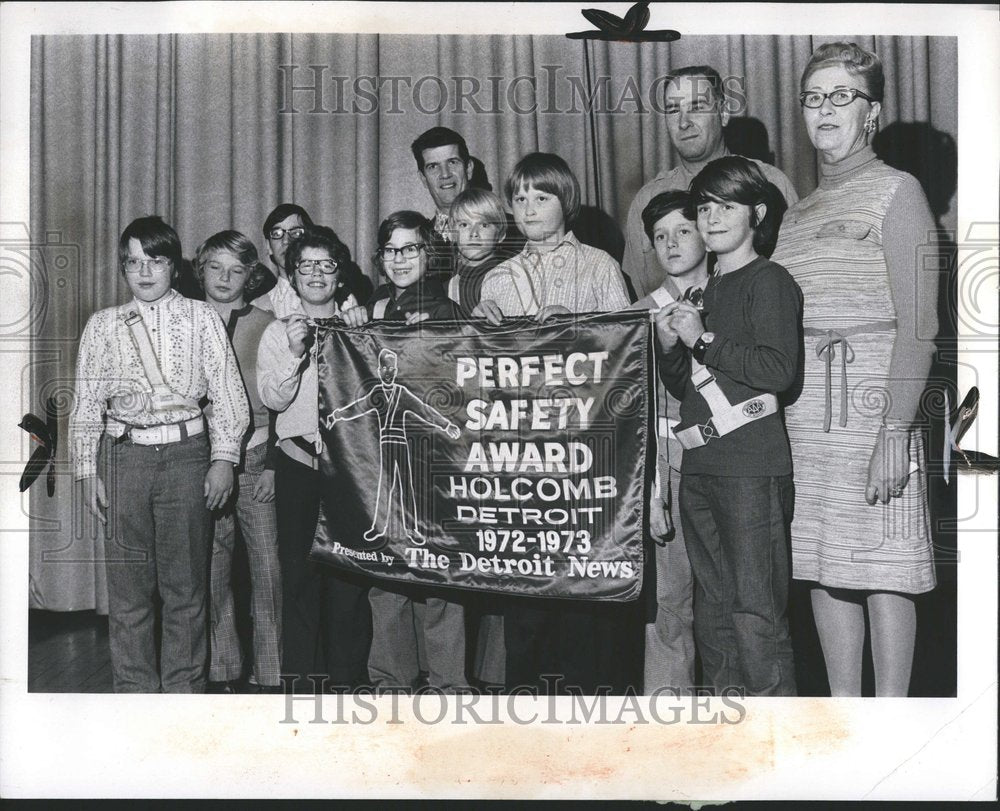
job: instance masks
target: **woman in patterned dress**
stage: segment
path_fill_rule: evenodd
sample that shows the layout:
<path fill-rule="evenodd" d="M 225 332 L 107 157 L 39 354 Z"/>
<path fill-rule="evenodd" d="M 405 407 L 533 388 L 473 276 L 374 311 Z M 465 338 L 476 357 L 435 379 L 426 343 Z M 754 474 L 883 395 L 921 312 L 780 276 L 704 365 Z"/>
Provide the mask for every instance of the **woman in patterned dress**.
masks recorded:
<path fill-rule="evenodd" d="M 804 376 L 801 394 L 785 411 L 793 458 L 796 502 L 792 531 L 793 577 L 813 582 L 812 603 L 833 696 L 860 695 L 866 609 L 869 618 L 876 696 L 905 696 L 908 692 L 916 628 L 915 595 L 934 589 L 935 581 L 928 514 L 920 403 L 932 358 L 936 331 L 937 280 L 919 270 L 935 230 L 928 203 L 916 179 L 879 161 L 869 144 L 881 107 L 885 79 L 879 58 L 851 43 L 821 45 L 811 57 L 802 76 L 800 99 L 807 131 L 822 160 L 820 186 L 787 212 L 772 259 L 789 269 L 804 295 Z"/>

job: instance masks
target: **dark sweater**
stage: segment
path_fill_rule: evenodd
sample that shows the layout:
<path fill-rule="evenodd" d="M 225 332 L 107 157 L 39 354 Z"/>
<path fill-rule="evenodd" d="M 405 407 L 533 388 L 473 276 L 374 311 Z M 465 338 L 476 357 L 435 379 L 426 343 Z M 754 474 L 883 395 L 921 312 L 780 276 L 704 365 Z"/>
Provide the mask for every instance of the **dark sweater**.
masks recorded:
<path fill-rule="evenodd" d="M 452 320 L 460 317 L 457 305 L 448 298 L 445 288 L 439 279 L 425 277 L 399 293 L 392 284 L 385 284 L 376 289 L 366 307 L 370 317 L 374 318 L 375 308 L 379 301 L 388 300 L 388 304 L 381 318 L 385 320 L 402 321 L 411 313 L 428 313 L 431 320 Z"/>
<path fill-rule="evenodd" d="M 798 373 L 801 337 L 802 297 L 799 287 L 783 267 L 760 256 L 740 269 L 711 277 L 704 292 L 705 330 L 716 334 L 705 355 L 704 365 L 711 371 L 729 402 L 735 404 L 765 392 L 778 394 L 794 385 Z M 781 414 L 777 412 L 743 426 L 722 437 L 712 438 L 703 446 L 684 451 L 681 473 L 747 477 L 791 474 L 790 452 Z M 696 391 L 690 377 L 691 351 L 680 342 L 661 357 L 660 371 L 670 393 L 681 401 L 681 429 L 708 422 L 711 412 L 703 396 Z"/>
<path fill-rule="evenodd" d="M 509 258 L 497 252 L 477 266 L 470 266 L 460 261 L 457 266 L 458 287 L 461 310 L 466 317 L 471 317 L 471 313 L 480 302 L 483 281 L 488 273 L 499 264 Z"/>

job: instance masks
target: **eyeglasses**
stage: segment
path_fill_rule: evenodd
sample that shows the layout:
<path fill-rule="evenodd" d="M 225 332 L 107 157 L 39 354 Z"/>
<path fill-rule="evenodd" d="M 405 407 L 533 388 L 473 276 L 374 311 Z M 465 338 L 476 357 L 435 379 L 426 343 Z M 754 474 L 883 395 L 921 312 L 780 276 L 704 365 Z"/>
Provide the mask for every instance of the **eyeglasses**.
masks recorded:
<path fill-rule="evenodd" d="M 228 270 L 229 275 L 242 276 L 248 274 L 251 269 L 247 266 L 236 264 L 227 267 L 218 262 L 207 262 L 204 267 L 204 271 L 218 274 Z"/>
<path fill-rule="evenodd" d="M 320 260 L 301 260 L 296 264 L 296 271 L 302 275 L 313 275 L 318 268 L 324 275 L 331 275 L 337 271 L 339 265 L 336 261 L 328 259 Z"/>
<path fill-rule="evenodd" d="M 152 272 L 157 273 L 162 272 L 169 268 L 171 264 L 171 259 L 164 257 L 155 257 L 151 259 L 142 259 L 130 257 L 125 260 L 124 265 L 126 272 L 131 273 L 138 273 L 145 267 L 149 267 Z"/>
<path fill-rule="evenodd" d="M 823 93 L 816 91 L 807 91 L 799 94 L 800 103 L 804 107 L 813 109 L 820 108 L 828 97 L 833 106 L 842 107 L 851 104 L 858 96 L 870 102 L 875 101 L 872 97 L 854 88 L 840 88 L 828 93 Z"/>
<path fill-rule="evenodd" d="M 289 238 L 296 239 L 301 237 L 304 233 L 305 228 L 301 226 L 297 226 L 287 229 L 279 227 L 274 227 L 268 232 L 269 239 L 280 240 L 287 234 Z"/>
<path fill-rule="evenodd" d="M 388 245 L 380 247 L 379 252 L 383 260 L 389 262 L 394 261 L 399 254 L 405 259 L 409 260 L 417 257 L 421 249 L 425 248 L 425 243 L 410 243 L 398 248 Z"/>

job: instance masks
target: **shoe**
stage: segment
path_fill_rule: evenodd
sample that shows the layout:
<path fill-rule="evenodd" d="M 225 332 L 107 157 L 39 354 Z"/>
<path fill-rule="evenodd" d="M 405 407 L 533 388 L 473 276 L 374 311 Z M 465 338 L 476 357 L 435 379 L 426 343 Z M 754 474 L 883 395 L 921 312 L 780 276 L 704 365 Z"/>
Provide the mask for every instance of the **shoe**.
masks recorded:
<path fill-rule="evenodd" d="M 363 535 L 364 540 L 370 542 L 374 542 L 382 538 L 386 534 L 383 532 L 379 532 L 373 529 L 368 529 Z"/>
<path fill-rule="evenodd" d="M 209 681 L 207 683 L 205 692 L 209 694 L 237 694 L 236 683 L 233 681 Z"/>

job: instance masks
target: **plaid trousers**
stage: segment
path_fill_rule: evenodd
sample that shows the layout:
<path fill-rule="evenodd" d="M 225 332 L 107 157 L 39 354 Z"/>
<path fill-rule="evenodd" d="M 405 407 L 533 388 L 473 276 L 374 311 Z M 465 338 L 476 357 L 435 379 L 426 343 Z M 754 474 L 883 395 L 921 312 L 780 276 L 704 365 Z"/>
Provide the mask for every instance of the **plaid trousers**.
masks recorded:
<path fill-rule="evenodd" d="M 247 450 L 243 467 L 239 474 L 236 497 L 215 520 L 211 575 L 211 650 L 209 678 L 214 681 L 231 681 L 242 677 L 243 656 L 236 628 L 231 578 L 236 524 L 237 520 L 247 549 L 251 581 L 251 609 L 253 620 L 253 673 L 258 683 L 267 686 L 280 686 L 281 606 L 281 579 L 278 559 L 275 502 L 261 503 L 253 498 L 254 487 L 264 471 L 266 443 Z"/>

